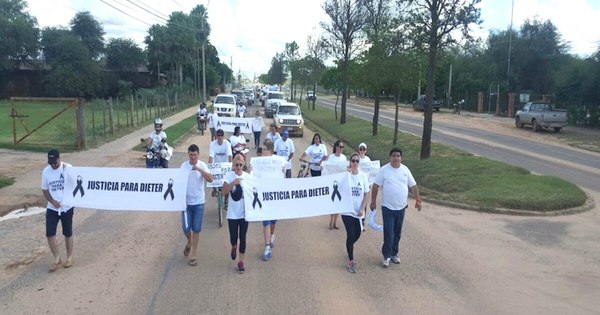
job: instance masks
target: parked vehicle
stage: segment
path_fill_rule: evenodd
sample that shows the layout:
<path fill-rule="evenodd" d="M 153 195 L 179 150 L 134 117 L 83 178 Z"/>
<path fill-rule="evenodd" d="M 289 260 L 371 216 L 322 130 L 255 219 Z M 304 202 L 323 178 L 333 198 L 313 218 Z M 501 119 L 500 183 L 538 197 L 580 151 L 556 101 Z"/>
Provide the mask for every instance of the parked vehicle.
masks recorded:
<path fill-rule="evenodd" d="M 413 103 L 413 109 L 416 111 L 424 111 L 424 109 L 426 102 L 426 95 L 420 95 Z M 433 99 L 432 110 L 439 111 L 441 107 L 442 103 L 438 98 L 434 96 Z"/>
<path fill-rule="evenodd" d="M 239 90 L 232 90 L 231 93 L 237 97 L 237 102 L 241 102 L 247 105 L 247 98 L 244 92 L 245 91 Z"/>
<path fill-rule="evenodd" d="M 291 135 L 297 135 L 301 137 L 303 136 L 304 126 L 304 121 L 302 115 L 301 109 L 298 105 L 294 103 L 284 102 L 279 105 L 274 115 L 274 121 L 277 126 L 278 132 L 282 132 L 285 128 L 289 133 Z"/>
<path fill-rule="evenodd" d="M 529 102 L 524 105 L 522 109 L 518 111 L 515 116 L 515 126 L 522 129 L 526 125 L 531 125 L 533 130 L 537 132 L 544 128 L 553 128 L 555 132 L 559 132 L 567 123 L 567 110 L 554 109 L 553 106 L 547 103 L 539 102 Z"/>
<path fill-rule="evenodd" d="M 213 101 L 213 105 L 215 112 L 218 116 L 235 117 L 237 109 L 236 102 L 236 96 L 231 94 L 218 94 Z"/>
<path fill-rule="evenodd" d="M 283 92 L 273 91 L 268 91 L 265 97 L 265 116 L 271 118 L 273 118 L 274 113 L 277 111 L 277 108 L 279 104 L 285 102 L 285 97 Z"/>
<path fill-rule="evenodd" d="M 255 96 L 254 95 L 253 90 L 248 88 L 249 89 L 244 89 L 244 93 L 246 97 L 247 101 L 247 106 L 251 106 L 254 105 Z"/>

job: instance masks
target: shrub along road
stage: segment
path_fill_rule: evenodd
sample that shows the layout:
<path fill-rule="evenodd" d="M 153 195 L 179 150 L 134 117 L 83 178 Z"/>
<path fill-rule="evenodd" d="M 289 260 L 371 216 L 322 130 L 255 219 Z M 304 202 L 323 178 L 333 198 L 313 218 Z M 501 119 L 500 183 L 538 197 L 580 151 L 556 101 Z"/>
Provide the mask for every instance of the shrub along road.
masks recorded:
<path fill-rule="evenodd" d="M 281 313 L 466 314 L 530 314 L 595 314 L 600 304 L 596 298 L 600 293 L 600 253 L 597 249 L 600 242 L 598 209 L 572 216 L 533 218 L 468 212 L 426 203 L 421 212 L 414 211 L 413 200 L 406 215 L 400 252 L 402 263 L 386 269 L 381 268 L 381 234 L 370 230 L 363 234 L 354 249 L 359 271 L 351 275 L 346 271 L 345 232 L 328 230 L 329 216 L 279 221 L 277 231 L 277 244 L 270 262 L 261 261 L 262 248 L 261 223 L 252 223 L 249 228 L 245 275 L 238 275 L 229 256 L 227 227 L 218 228 L 214 199 L 208 198 L 199 246 L 199 265 L 191 268 L 182 255 L 184 239 L 180 230 L 180 215 L 176 213 L 119 212 L 78 209 L 75 220 L 75 266 L 50 274 L 46 272 L 51 260 L 45 240 L 42 215 L 2 222 L 0 228 L 2 270 L 0 274 L 0 314 L 55 313 L 157 314 L 170 313 Z M 138 132 L 90 152 L 66 154 L 64 159 L 76 165 L 141 167 L 140 153 L 128 150 L 152 127 L 147 126 Z M 206 150 L 209 137 L 193 134 L 178 145 L 172 166 L 176 166 L 186 158 L 185 151 L 189 143 L 196 143 Z M 39 191 L 39 174 L 45 162 L 42 156 L 35 158 L 34 168 L 24 184 L 18 176 L 16 186 Z M 294 138 L 298 154 L 308 146 L 312 134 L 308 133 L 302 139 Z M 202 151 L 201 159 L 206 160 L 207 151 Z"/>

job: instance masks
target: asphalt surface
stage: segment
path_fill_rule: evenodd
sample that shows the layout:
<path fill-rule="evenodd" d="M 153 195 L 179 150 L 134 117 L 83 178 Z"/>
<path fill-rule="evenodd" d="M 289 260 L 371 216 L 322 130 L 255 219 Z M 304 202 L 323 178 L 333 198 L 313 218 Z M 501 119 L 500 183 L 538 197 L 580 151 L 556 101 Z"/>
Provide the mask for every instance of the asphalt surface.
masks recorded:
<path fill-rule="evenodd" d="M 557 145 L 549 141 L 545 143 L 484 130 L 464 127 L 459 125 L 436 121 L 433 125 L 432 136 L 432 141 L 455 147 L 473 154 L 500 161 L 527 169 L 535 173 L 555 176 L 566 180 L 585 188 L 600 192 L 600 154 Z M 423 118 L 404 114 L 400 110 L 399 117 L 399 130 L 421 136 L 423 128 Z M 347 105 L 347 113 L 371 122 L 373 114 L 372 109 L 353 104 L 351 100 Z M 389 111 L 380 111 L 380 124 L 394 128 L 394 113 Z M 335 102 L 321 98 L 320 103 L 332 109 Z"/>

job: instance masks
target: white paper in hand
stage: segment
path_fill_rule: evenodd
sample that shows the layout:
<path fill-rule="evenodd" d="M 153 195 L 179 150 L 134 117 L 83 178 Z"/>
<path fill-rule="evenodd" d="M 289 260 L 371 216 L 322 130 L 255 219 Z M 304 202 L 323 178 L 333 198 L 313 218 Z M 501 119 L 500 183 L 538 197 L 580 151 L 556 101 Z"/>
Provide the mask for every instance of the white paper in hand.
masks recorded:
<path fill-rule="evenodd" d="M 368 224 L 371 229 L 375 231 L 383 231 L 383 226 L 376 223 L 376 209 L 372 209 L 370 214 L 369 215 Z"/>

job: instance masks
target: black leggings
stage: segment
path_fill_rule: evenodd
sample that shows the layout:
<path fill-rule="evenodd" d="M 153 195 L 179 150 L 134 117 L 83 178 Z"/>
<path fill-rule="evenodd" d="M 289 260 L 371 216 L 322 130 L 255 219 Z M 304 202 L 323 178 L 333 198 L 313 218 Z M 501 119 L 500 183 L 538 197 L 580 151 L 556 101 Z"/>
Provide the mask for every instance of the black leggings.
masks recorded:
<path fill-rule="evenodd" d="M 238 231 L 239 233 L 239 252 L 244 255 L 246 247 L 246 236 L 248 228 L 248 222 L 243 218 L 241 219 L 228 219 L 228 223 L 230 238 L 230 242 L 232 246 L 236 246 L 238 241 Z"/>
<path fill-rule="evenodd" d="M 356 241 L 360 238 L 361 233 L 361 229 L 359 219 L 346 215 L 342 215 L 342 220 L 344 224 L 347 234 L 346 244 L 346 248 L 348 253 L 349 260 L 353 260 L 353 246 Z"/>

